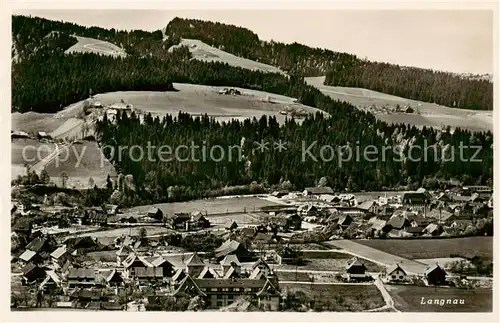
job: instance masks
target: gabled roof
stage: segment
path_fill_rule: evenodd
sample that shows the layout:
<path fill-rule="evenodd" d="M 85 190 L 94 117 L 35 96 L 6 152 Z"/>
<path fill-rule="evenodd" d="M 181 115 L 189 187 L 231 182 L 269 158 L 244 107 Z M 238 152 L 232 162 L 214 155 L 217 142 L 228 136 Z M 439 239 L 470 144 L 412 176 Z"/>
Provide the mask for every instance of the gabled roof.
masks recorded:
<path fill-rule="evenodd" d="M 58 285 L 60 285 L 61 281 L 58 275 L 53 271 L 46 271 L 47 276 L 45 278 L 40 285 L 39 288 L 42 288 L 51 281 Z"/>
<path fill-rule="evenodd" d="M 407 273 L 400 265 L 396 263 L 396 264 L 391 265 L 387 270 L 387 274 L 390 275 L 395 271 L 399 269 L 401 271 L 406 275 L 407 275 Z"/>
<path fill-rule="evenodd" d="M 237 256 L 233 254 L 234 255 L 228 255 L 219 263 L 223 266 L 229 266 L 233 263 L 238 266 L 242 266 L 241 265 Z"/>
<path fill-rule="evenodd" d="M 36 268 L 38 267 L 36 265 L 32 263 L 29 263 L 21 269 L 22 273 L 25 275 L 30 272 Z"/>
<path fill-rule="evenodd" d="M 239 248 L 240 244 L 238 241 L 232 240 L 226 240 L 220 247 L 215 250 L 216 256 L 217 257 L 219 257 L 230 254 L 230 253 L 235 251 Z"/>
<path fill-rule="evenodd" d="M 186 266 L 190 267 L 194 267 L 205 266 L 205 264 L 198 254 L 195 251 L 192 256 L 187 260 L 186 265 Z"/>
<path fill-rule="evenodd" d="M 153 267 L 151 263 L 144 258 L 144 257 L 136 255 L 135 253 L 131 253 L 123 262 L 123 266 L 126 268 L 130 267 L 135 261 L 137 261 L 141 262 L 144 266 L 145 267 Z"/>
<path fill-rule="evenodd" d="M 257 296 L 261 296 L 263 294 L 267 293 L 276 294 L 280 294 L 279 290 L 273 285 L 269 279 L 266 279 L 266 281 L 264 285 L 259 292 L 256 293 Z"/>
<path fill-rule="evenodd" d="M 18 258 L 26 262 L 30 261 L 37 253 L 31 250 L 27 250 Z"/>
<path fill-rule="evenodd" d="M 352 221 L 352 217 L 351 217 L 347 214 L 343 214 L 343 216 L 342 214 L 338 220 L 338 224 L 341 225 L 347 225 L 346 223 L 350 221 Z"/>
<path fill-rule="evenodd" d="M 393 215 L 386 223 L 387 225 L 391 225 L 393 228 L 398 229 L 402 229 L 404 226 L 407 219 L 404 215 Z"/>
<path fill-rule="evenodd" d="M 175 295 L 181 292 L 187 292 L 189 288 L 195 291 L 201 296 L 206 296 L 206 295 L 200 288 L 197 284 L 191 277 L 188 273 L 184 278 L 180 283 L 178 288 L 173 294 Z M 192 287 L 185 286 L 188 284 L 192 285 L 190 286 Z M 203 280 L 196 280 L 199 281 L 203 281 L 206 279 L 201 279 Z"/>
<path fill-rule="evenodd" d="M 423 227 L 418 227 L 419 226 L 415 227 L 409 227 L 405 230 L 409 233 L 416 234 L 421 233 L 425 230 L 424 229 Z"/>
<path fill-rule="evenodd" d="M 154 267 L 158 267 L 163 265 L 166 262 L 173 266 L 169 261 L 161 256 L 157 257 L 159 258 L 154 259 L 151 263 Z"/>
<path fill-rule="evenodd" d="M 117 256 L 126 255 L 124 254 L 129 254 L 134 251 L 133 250 L 129 245 L 122 245 L 118 251 L 116 253 Z"/>
<path fill-rule="evenodd" d="M 426 227 L 425 226 L 425 231 L 431 233 L 435 231 L 440 229 L 442 227 L 438 225 L 439 224 L 432 223 L 430 224 Z"/>
<path fill-rule="evenodd" d="M 204 268 L 197 278 L 201 279 L 206 278 L 219 278 L 219 274 L 212 268 L 208 266 L 205 266 Z M 207 276 L 211 276 L 212 277 L 207 277 Z"/>
<path fill-rule="evenodd" d="M 223 279 L 228 279 L 234 277 L 238 277 L 239 275 L 236 270 L 236 268 L 232 266 L 233 267 L 230 267 L 224 275 Z"/>
<path fill-rule="evenodd" d="M 425 275 L 427 275 L 436 270 L 442 271 L 442 272 L 446 273 L 446 271 L 437 264 L 435 264 L 430 266 L 424 271 Z"/>
<path fill-rule="evenodd" d="M 39 252 L 42 248 L 45 242 L 46 242 L 45 238 L 38 237 L 34 239 L 26 246 L 26 249 L 31 250 L 37 252 Z"/>
<path fill-rule="evenodd" d="M 358 208 L 363 210 L 367 211 L 373 206 L 375 202 L 373 200 L 369 200 L 367 201 L 366 201 L 358 205 Z"/>
<path fill-rule="evenodd" d="M 354 259 L 351 263 L 347 265 L 347 269 L 349 269 L 353 267 L 362 267 L 366 270 L 367 269 L 365 265 L 360 261 L 358 260 L 360 259 Z"/>
<path fill-rule="evenodd" d="M 177 269 L 177 270 L 173 276 L 172 275 L 172 280 L 174 281 L 178 281 L 183 279 L 186 275 L 186 274 L 183 269 Z"/>
<path fill-rule="evenodd" d="M 252 265 L 252 269 L 254 269 L 260 267 L 264 267 L 268 269 L 270 269 L 269 265 L 261 258 L 260 258 Z"/>
<path fill-rule="evenodd" d="M 376 230 L 380 230 L 386 226 L 386 220 L 376 219 L 372 221 L 372 225 L 371 228 Z"/>
<path fill-rule="evenodd" d="M 163 272 L 161 267 L 138 267 L 139 268 L 136 268 L 134 273 L 136 277 L 159 278 L 163 277 Z"/>
<path fill-rule="evenodd" d="M 51 257 L 58 259 L 62 256 L 67 252 L 67 248 L 66 245 L 62 245 L 64 246 L 61 246 L 51 253 Z"/>

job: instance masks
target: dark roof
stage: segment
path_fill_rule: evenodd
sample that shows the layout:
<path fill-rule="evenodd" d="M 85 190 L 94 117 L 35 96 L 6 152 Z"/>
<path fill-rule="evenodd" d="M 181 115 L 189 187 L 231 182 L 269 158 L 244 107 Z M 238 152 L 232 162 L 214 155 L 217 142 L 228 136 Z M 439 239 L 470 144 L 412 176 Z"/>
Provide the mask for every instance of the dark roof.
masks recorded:
<path fill-rule="evenodd" d="M 29 263 L 23 267 L 21 271 L 25 275 L 33 270 L 37 267 L 36 265 L 32 263 Z"/>
<path fill-rule="evenodd" d="M 135 269 L 135 276 L 140 277 L 163 277 L 162 267 L 139 267 Z"/>
<path fill-rule="evenodd" d="M 223 256 L 230 254 L 230 253 L 235 251 L 240 247 L 240 243 L 238 241 L 232 240 L 226 240 L 220 247 L 215 250 L 216 256 L 217 258 Z"/>
<path fill-rule="evenodd" d="M 398 264 L 394 264 L 388 268 L 387 273 L 389 275 L 398 269 L 402 271 L 406 276 L 407 274 L 407 272 Z"/>
<path fill-rule="evenodd" d="M 96 274 L 94 269 L 82 268 L 71 268 L 69 271 L 68 275 L 68 279 L 88 278 L 93 279 L 96 277 Z"/>
<path fill-rule="evenodd" d="M 405 216 L 403 215 L 394 215 L 396 216 L 392 216 L 387 222 L 386 225 L 391 225 L 393 228 L 400 229 L 404 227 L 405 223 L 407 220 Z"/>
<path fill-rule="evenodd" d="M 332 188 L 330 187 L 309 187 L 305 189 L 308 193 L 313 194 L 333 194 L 334 192 Z"/>
<path fill-rule="evenodd" d="M 405 193 L 403 196 L 403 201 L 410 201 L 410 203 L 417 203 L 424 202 L 428 201 L 428 198 L 425 193 L 421 192 L 408 192 L 410 193 Z"/>
<path fill-rule="evenodd" d="M 409 227 L 405 230 L 409 233 L 422 233 L 424 230 L 424 228 L 422 227 Z"/>
<path fill-rule="evenodd" d="M 37 237 L 29 243 L 26 247 L 26 249 L 33 250 L 31 251 L 39 252 L 42 248 L 45 242 L 46 242 L 45 238 Z"/>
<path fill-rule="evenodd" d="M 360 259 L 354 259 L 349 265 L 348 263 L 347 269 L 352 269 L 350 268 L 357 267 L 364 268 L 365 270 L 367 269 L 365 265 L 360 261 L 358 260 Z"/>
<path fill-rule="evenodd" d="M 214 287 L 223 288 L 232 288 L 236 287 L 243 288 L 262 288 L 266 282 L 264 280 L 252 279 L 244 279 L 246 278 L 238 279 L 216 279 L 207 278 L 205 279 L 194 279 L 195 283 L 201 288 L 216 288 Z"/>
<path fill-rule="evenodd" d="M 425 274 L 425 275 L 429 275 L 432 272 L 437 271 L 435 270 L 443 272 L 446 274 L 446 271 L 439 266 L 438 264 L 435 264 L 431 266 L 426 269 Z"/>

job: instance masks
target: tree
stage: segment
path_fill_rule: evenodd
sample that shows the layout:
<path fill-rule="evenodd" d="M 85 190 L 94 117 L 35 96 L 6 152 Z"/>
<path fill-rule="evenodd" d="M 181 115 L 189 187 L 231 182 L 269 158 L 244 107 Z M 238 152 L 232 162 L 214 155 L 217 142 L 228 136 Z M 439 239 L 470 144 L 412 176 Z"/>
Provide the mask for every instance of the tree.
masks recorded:
<path fill-rule="evenodd" d="M 64 170 L 61 174 L 62 187 L 65 188 L 66 188 L 69 177 L 67 173 Z"/>
<path fill-rule="evenodd" d="M 139 239 L 142 241 L 144 241 L 147 235 L 147 231 L 146 228 L 142 227 L 139 232 Z"/>
<path fill-rule="evenodd" d="M 95 184 L 96 186 L 95 182 L 92 177 L 90 177 L 88 183 L 88 187 L 90 188 L 94 188 Z"/>
<path fill-rule="evenodd" d="M 50 177 L 46 169 L 44 168 L 41 172 L 40 179 L 42 183 L 47 184 L 50 182 Z"/>

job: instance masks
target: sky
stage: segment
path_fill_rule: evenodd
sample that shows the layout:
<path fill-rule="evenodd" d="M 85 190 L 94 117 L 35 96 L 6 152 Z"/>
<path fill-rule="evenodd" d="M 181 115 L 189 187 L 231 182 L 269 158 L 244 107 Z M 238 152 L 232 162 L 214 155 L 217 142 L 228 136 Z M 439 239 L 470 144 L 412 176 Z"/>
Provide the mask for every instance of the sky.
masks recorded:
<path fill-rule="evenodd" d="M 173 17 L 192 18 L 232 24 L 248 28 L 257 34 L 261 40 L 273 40 L 287 43 L 296 42 L 315 47 L 327 48 L 335 51 L 346 52 L 371 60 L 462 73 L 493 73 L 493 11 L 449 10 L 312 10 L 308 11 L 300 10 L 180 10 L 176 11 L 150 10 L 63 10 L 32 10 L 30 11 L 16 11 L 15 14 L 29 14 L 50 19 L 69 21 L 88 26 L 96 25 L 106 28 L 155 30 L 164 28 Z"/>

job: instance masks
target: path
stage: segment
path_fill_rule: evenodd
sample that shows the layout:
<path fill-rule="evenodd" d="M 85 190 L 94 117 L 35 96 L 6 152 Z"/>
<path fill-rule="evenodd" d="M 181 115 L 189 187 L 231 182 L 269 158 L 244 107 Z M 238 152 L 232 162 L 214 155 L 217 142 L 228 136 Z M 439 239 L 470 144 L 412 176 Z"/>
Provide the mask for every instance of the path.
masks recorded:
<path fill-rule="evenodd" d="M 321 244 L 336 248 L 340 248 L 355 256 L 366 259 L 375 263 L 388 267 L 396 263 L 398 263 L 411 274 L 421 274 L 425 272 L 427 265 L 391 254 L 366 246 L 351 240 L 332 240 Z"/>
<path fill-rule="evenodd" d="M 375 309 L 370 311 L 378 310 L 389 309 L 393 310 L 397 312 L 401 312 L 399 310 L 395 308 L 394 301 L 391 296 L 387 291 L 379 275 L 378 274 L 376 278 L 375 279 L 374 285 L 378 288 L 381 293 L 386 304 L 383 308 Z"/>
<path fill-rule="evenodd" d="M 362 283 L 357 283 L 337 282 L 317 282 L 299 281 L 279 281 L 279 283 L 280 285 L 285 284 L 295 284 L 314 285 L 344 285 L 348 286 L 357 285 L 373 285 L 373 283 L 364 282 Z"/>

